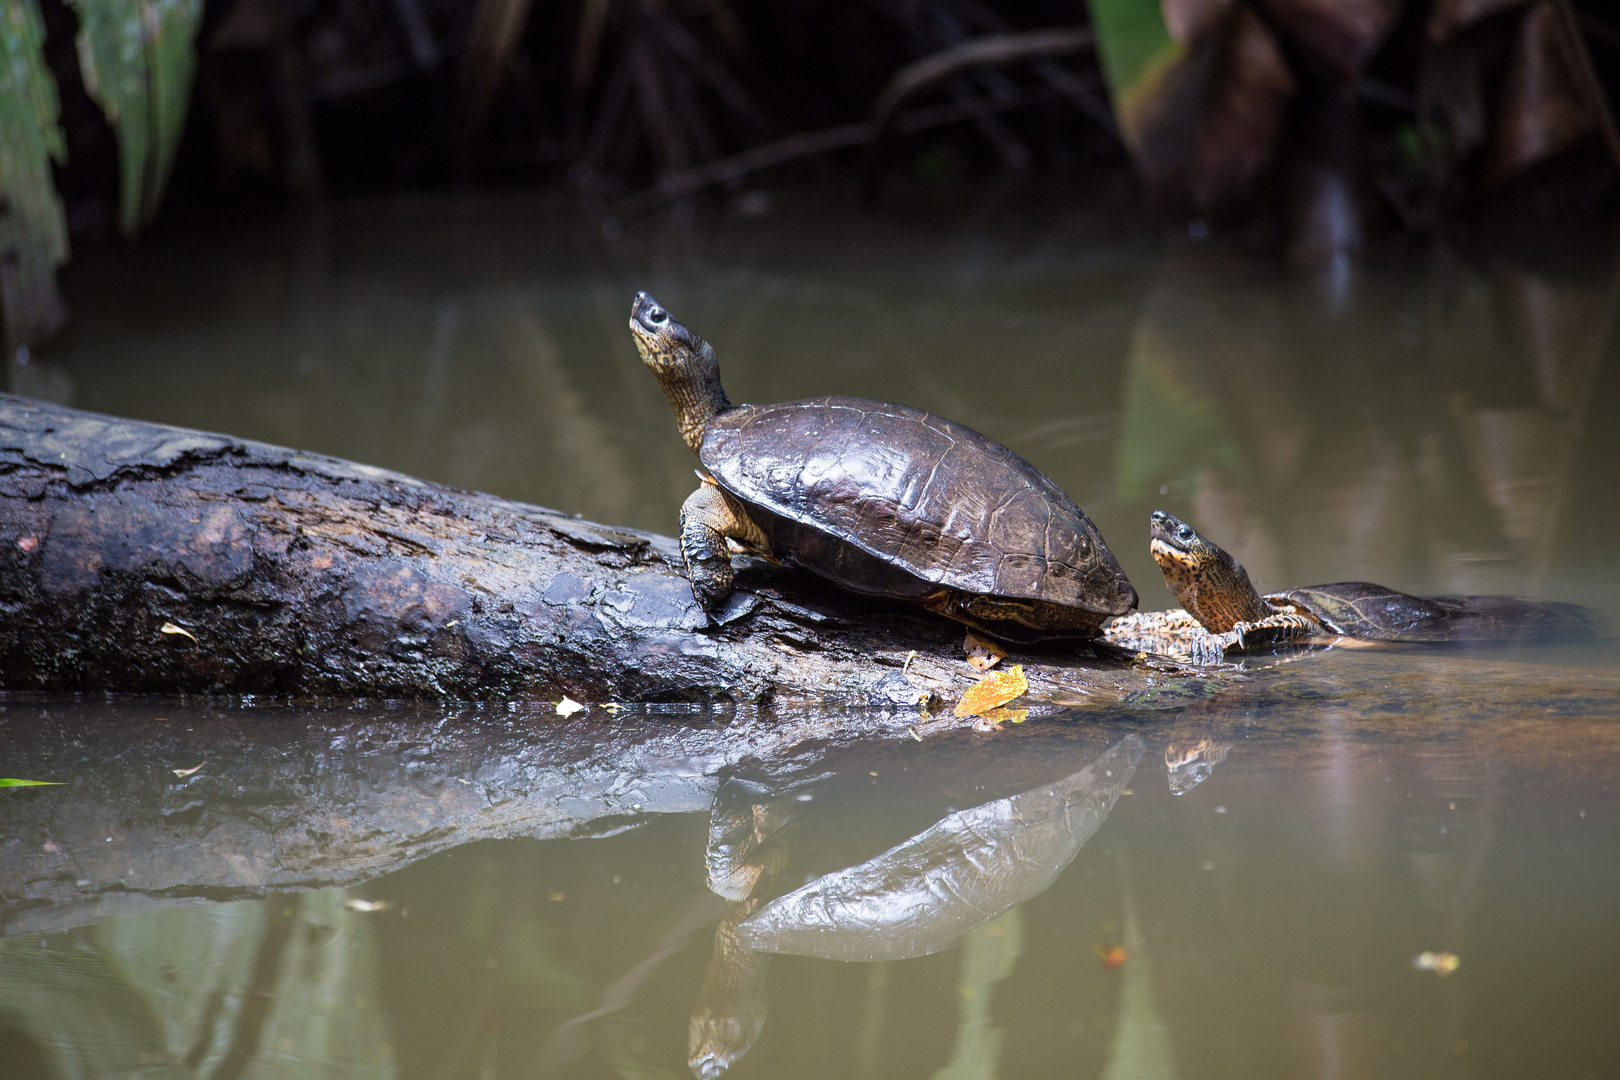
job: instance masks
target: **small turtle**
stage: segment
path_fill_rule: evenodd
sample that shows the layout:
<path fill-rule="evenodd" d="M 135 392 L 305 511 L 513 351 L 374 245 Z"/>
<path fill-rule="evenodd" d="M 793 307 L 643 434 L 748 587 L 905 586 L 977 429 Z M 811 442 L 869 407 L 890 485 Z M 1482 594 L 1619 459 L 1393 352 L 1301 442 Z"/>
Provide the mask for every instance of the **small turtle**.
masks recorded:
<path fill-rule="evenodd" d="M 1142 613 L 1113 621 L 1104 634 L 1108 641 L 1126 648 L 1157 652 L 1201 662 L 1219 662 L 1229 653 L 1258 652 L 1288 643 L 1329 643 L 1340 638 L 1397 642 L 1498 642 L 1588 636 L 1592 633 L 1591 613 L 1577 605 L 1506 596 L 1412 596 L 1372 583 L 1350 582 L 1310 586 L 1262 596 L 1252 585 L 1241 563 L 1174 516 L 1156 510 L 1151 517 L 1151 553 L 1183 610 Z"/>
<path fill-rule="evenodd" d="M 1138 596 L 1091 521 L 1058 486 L 1011 450 L 968 428 L 912 407 L 845 397 L 828 397 L 770 405 L 732 405 L 723 390 L 713 347 L 676 321 L 650 295 L 639 293 L 629 322 L 638 350 L 672 404 L 681 435 L 708 471 L 681 509 L 680 543 L 695 597 L 711 613 L 724 603 L 734 584 L 728 539 L 748 551 L 807 570 L 857 594 L 904 599 L 1000 638 L 1093 637 L 1107 618 L 1133 610 Z"/>

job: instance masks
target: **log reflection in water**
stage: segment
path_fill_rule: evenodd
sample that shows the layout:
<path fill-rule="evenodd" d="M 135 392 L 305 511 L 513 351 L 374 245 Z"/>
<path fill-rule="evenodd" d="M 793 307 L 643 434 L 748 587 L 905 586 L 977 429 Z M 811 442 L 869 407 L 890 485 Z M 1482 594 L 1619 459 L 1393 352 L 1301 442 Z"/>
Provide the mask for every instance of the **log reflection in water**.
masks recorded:
<path fill-rule="evenodd" d="M 240 710 L 228 715 L 147 704 L 89 710 L 62 702 L 38 709 L 6 703 L 0 775 L 31 775 L 40 763 L 84 786 L 56 789 L 58 798 L 11 800 L 0 862 L 0 920 L 7 935 L 74 926 L 117 912 L 165 904 L 174 893 L 230 898 L 315 886 L 355 884 L 479 838 L 589 836 L 643 822 L 655 814 L 708 811 L 722 769 L 748 757 L 766 772 L 795 769 L 807 736 L 826 738 L 822 722 L 777 721 L 689 728 L 676 717 L 647 717 L 625 726 L 594 721 L 562 725 L 547 708 L 390 709 L 383 717 L 354 719 L 348 710 Z M 847 741 L 839 738 L 809 750 L 811 759 Z M 204 768 L 181 779 L 170 771 L 200 762 Z M 888 737 L 904 737 L 906 723 L 898 717 Z"/>
<path fill-rule="evenodd" d="M 1092 764 L 1065 779 L 948 816 L 929 829 L 865 863 L 824 876 L 768 904 L 739 927 L 741 942 L 757 950 L 866 962 L 922 956 L 947 947 L 966 931 L 1045 891 L 1107 817 L 1145 750 L 1141 737 L 1133 735 L 1117 743 Z"/>
<path fill-rule="evenodd" d="M 72 928 L 115 914 L 169 905 L 180 895 L 236 900 L 286 890 L 355 885 L 478 840 L 608 836 L 665 814 L 712 813 L 718 822 L 739 802 L 723 793 L 752 789 L 761 810 L 744 801 L 738 814 L 748 838 L 732 864 L 748 889 L 781 858 L 777 822 L 785 819 L 783 789 L 838 769 L 841 759 L 893 755 L 906 761 L 908 779 L 926 789 L 950 784 L 979 740 L 966 732 L 936 735 L 919 744 L 909 736 L 916 714 L 866 710 L 844 714 L 847 726 L 829 725 L 826 711 L 732 717 L 730 713 L 649 711 L 614 720 L 559 721 L 548 706 L 368 707 L 220 709 L 146 703 L 89 706 L 60 700 L 39 704 L 0 701 L 0 775 L 62 779 L 67 786 L 7 792 L 5 834 L 0 839 L 0 929 L 6 936 Z M 992 797 L 1024 789 L 1059 770 L 1038 740 L 1013 739 L 992 762 L 974 766 L 975 788 Z M 750 787 L 728 778 L 744 767 Z"/>

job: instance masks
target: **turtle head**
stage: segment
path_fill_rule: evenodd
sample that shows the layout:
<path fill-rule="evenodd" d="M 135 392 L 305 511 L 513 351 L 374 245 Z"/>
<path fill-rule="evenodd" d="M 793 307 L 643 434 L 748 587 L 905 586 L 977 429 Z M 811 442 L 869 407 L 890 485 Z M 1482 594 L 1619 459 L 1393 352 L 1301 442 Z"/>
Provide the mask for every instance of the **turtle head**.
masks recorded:
<path fill-rule="evenodd" d="M 1205 538 L 1190 526 L 1164 511 L 1154 511 L 1151 517 L 1151 554 L 1164 576 L 1168 588 L 1182 606 L 1211 633 L 1226 633 L 1237 622 L 1254 622 L 1270 614 L 1269 607 L 1253 587 L 1244 568 L 1226 551 Z"/>
<path fill-rule="evenodd" d="M 1206 540 L 1189 525 L 1164 511 L 1154 511 L 1151 516 L 1150 530 L 1152 555 L 1161 568 L 1165 570 L 1167 562 L 1178 564 L 1201 563 L 1210 559 L 1232 558 L 1224 550 Z"/>
<path fill-rule="evenodd" d="M 707 423 L 716 414 L 730 408 L 730 403 L 722 387 L 717 359 L 711 346 L 676 320 L 647 292 L 639 292 L 634 299 L 629 324 L 640 356 L 658 380 L 675 412 L 680 433 L 694 453 L 699 452 Z"/>

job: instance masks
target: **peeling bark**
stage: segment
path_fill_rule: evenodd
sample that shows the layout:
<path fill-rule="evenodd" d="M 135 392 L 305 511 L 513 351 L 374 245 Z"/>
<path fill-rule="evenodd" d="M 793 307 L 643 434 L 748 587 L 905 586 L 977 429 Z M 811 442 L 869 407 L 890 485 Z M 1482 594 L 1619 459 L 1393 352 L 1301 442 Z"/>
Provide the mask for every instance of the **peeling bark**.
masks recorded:
<path fill-rule="evenodd" d="M 903 605 L 868 602 L 759 561 L 739 562 L 738 591 L 717 625 L 695 604 L 672 538 L 572 519 L 553 511 L 435 485 L 385 470 L 234 438 L 103 416 L 0 395 L 0 690 L 218 693 L 425 699 L 556 698 L 565 693 L 581 701 L 894 704 L 951 703 L 978 675 L 963 660 L 961 626 Z M 1035 705 L 1091 705 L 1202 694 L 1204 676 L 1129 664 L 1082 641 L 1008 658 L 1025 664 Z"/>

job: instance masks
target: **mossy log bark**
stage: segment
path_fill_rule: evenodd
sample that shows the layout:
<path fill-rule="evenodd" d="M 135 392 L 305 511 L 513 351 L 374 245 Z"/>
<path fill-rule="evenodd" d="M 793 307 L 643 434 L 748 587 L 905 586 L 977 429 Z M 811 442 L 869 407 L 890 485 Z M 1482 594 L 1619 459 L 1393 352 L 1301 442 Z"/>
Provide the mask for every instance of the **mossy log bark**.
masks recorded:
<path fill-rule="evenodd" d="M 740 571 L 739 591 L 718 625 L 696 607 L 671 538 L 583 522 L 549 510 L 439 486 L 384 470 L 230 437 L 108 417 L 0 395 L 0 690 L 163 692 L 477 700 L 499 698 L 658 701 L 912 705 L 927 693 L 936 704 L 953 702 L 977 674 L 963 662 L 960 626 L 905 606 L 860 600 L 764 563 Z M 1196 676 L 1134 665 L 1073 643 L 1024 657 L 1033 703 L 1068 706 L 1179 698 L 1202 688 Z"/>

